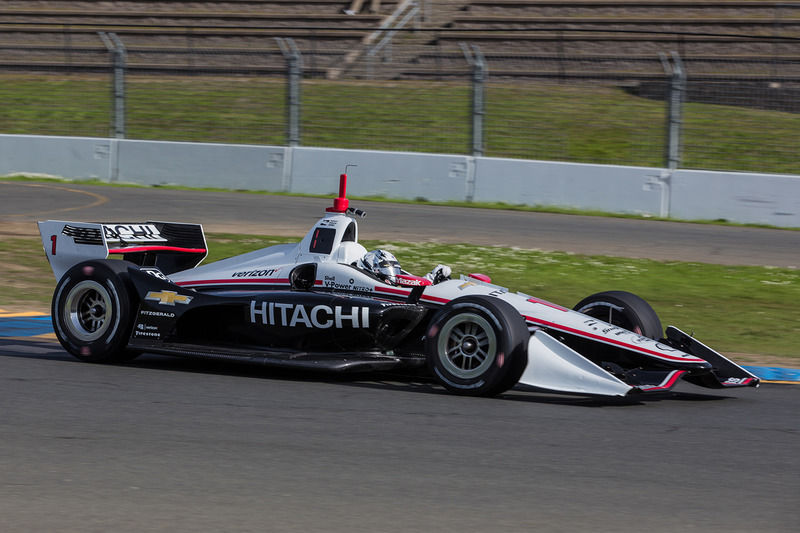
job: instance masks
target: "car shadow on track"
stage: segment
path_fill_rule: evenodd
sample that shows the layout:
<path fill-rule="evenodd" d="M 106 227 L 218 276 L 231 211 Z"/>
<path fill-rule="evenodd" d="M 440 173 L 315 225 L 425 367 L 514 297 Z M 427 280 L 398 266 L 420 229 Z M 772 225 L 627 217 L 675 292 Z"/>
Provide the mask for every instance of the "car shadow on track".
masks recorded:
<path fill-rule="evenodd" d="M 332 383 L 349 387 L 454 397 L 427 374 L 416 372 L 379 372 L 335 373 L 271 367 L 245 366 L 223 362 L 194 360 L 165 356 L 146 356 L 129 363 L 138 367 L 161 370 L 170 370 L 184 372 L 209 373 L 232 376 L 286 381 Z M 559 394 L 523 386 L 518 386 L 496 397 L 482 399 L 486 401 L 507 401 L 585 407 L 615 407 L 638 406 L 666 400 L 689 401 L 715 401 L 736 398 L 730 396 L 674 391 L 642 394 L 624 397 L 609 397 L 574 394 Z"/>
<path fill-rule="evenodd" d="M 145 354 L 123 366 L 152 370 L 221 375 L 254 379 L 306 382 L 334 383 L 342 386 L 423 394 L 451 396 L 449 392 L 424 373 L 414 372 L 379 372 L 337 373 L 235 364 L 223 361 L 201 360 L 149 354 Z M 732 396 L 706 394 L 677 391 L 644 394 L 622 397 L 603 397 L 574 394 L 556 394 L 523 386 L 518 386 L 496 397 L 484 399 L 488 401 L 508 401 L 596 408 L 601 407 L 618 407 L 641 406 L 648 403 L 666 401 L 714 401 L 736 398 Z M 1 338 L 0 343 L 0 357 L 16 357 L 81 364 L 64 351 L 58 343 L 50 339 L 20 338 Z"/>
<path fill-rule="evenodd" d="M 60 345 L 53 340 L 27 337 L 4 337 L 0 339 L 0 356 L 5 357 L 34 358 L 42 360 L 52 360 L 75 361 L 75 359 L 62 349 Z"/>

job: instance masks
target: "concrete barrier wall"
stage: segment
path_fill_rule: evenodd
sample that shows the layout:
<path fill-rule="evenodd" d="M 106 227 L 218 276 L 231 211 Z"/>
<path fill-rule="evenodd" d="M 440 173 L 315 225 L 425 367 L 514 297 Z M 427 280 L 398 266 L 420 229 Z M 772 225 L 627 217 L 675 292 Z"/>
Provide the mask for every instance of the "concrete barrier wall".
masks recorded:
<path fill-rule="evenodd" d="M 488 158 L 481 158 L 476 161 L 476 172 L 474 192 L 474 200 L 482 202 L 503 202 L 517 204 L 555 206 L 583 209 L 591 209 L 617 213 L 658 215 L 660 211 L 661 195 L 660 187 L 653 188 L 647 184 L 659 175 L 660 169 L 603 165 L 597 165 Z"/>
<path fill-rule="evenodd" d="M 118 181 L 151 185 L 172 183 L 196 187 L 216 187 L 229 189 L 282 191 L 284 187 L 284 167 L 285 149 L 281 147 L 195 143 L 166 143 L 155 141 L 127 141 L 119 141 L 118 173 L 116 177 Z"/>
<path fill-rule="evenodd" d="M 762 223 L 785 227 L 800 227 L 800 176 L 680 170 L 670 174 L 659 168 L 598 165 L 432 154 L 295 147 L 235 145 L 44 136 L 0 135 L 0 175 L 21 174 L 42 174 L 74 179 L 94 179 L 154 185 L 176 184 L 184 186 L 299 193 L 330 194 L 338 190 L 338 176 L 349 164 L 348 194 L 355 196 L 381 196 L 401 199 L 456 200 L 564 207 L 687 219 L 726 220 L 744 223 Z"/>
<path fill-rule="evenodd" d="M 110 178 L 111 164 L 111 143 L 110 139 L 14 135 L 0 135 L 0 175 L 19 173 L 33 173 L 57 176 L 73 179 L 87 179 L 96 178 L 106 180 Z"/>
<path fill-rule="evenodd" d="M 800 176 L 788 175 L 733 173 L 703 171 L 679 170 L 672 176 L 670 215 L 675 218 L 686 219 L 713 220 L 722 219 L 745 223 L 763 223 L 783 227 L 800 227 Z"/>
<path fill-rule="evenodd" d="M 412 199 L 422 198 L 432 201 L 465 200 L 467 192 L 467 160 L 466 156 L 372 151 L 364 151 L 312 148 L 292 148 L 290 185 L 287 191 L 298 193 L 327 194 L 338 190 L 338 178 L 348 164 L 357 165 L 349 168 L 348 173 L 353 179 L 348 180 L 348 194 L 355 196 L 382 196 L 391 198 Z"/>

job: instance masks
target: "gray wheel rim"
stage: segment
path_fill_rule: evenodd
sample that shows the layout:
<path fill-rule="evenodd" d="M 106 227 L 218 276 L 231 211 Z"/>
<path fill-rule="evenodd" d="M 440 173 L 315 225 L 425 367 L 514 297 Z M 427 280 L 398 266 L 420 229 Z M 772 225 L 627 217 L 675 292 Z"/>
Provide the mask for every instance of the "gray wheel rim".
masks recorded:
<path fill-rule="evenodd" d="M 66 296 L 63 312 L 66 326 L 71 334 L 83 341 L 91 342 L 101 338 L 111 325 L 111 315 L 112 301 L 108 291 L 96 281 L 86 280 L 75 285 Z"/>
<path fill-rule="evenodd" d="M 444 368 L 453 375 L 462 379 L 474 379 L 480 377 L 494 362 L 497 352 L 497 337 L 489 322 L 479 315 L 472 313 L 463 313 L 450 318 L 442 327 L 437 346 L 438 357 Z"/>

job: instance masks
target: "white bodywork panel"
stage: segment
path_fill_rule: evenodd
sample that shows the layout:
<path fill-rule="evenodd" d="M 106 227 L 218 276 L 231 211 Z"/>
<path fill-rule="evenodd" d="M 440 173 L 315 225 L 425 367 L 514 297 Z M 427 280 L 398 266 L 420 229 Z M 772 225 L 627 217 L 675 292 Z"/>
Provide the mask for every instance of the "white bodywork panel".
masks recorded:
<path fill-rule="evenodd" d="M 602 369 L 575 351 L 558 341 L 542 330 L 537 330 L 531 337 L 528 344 L 528 364 L 519 381 L 520 384 L 556 391 L 598 395 L 625 396 L 633 388 Z"/>
<path fill-rule="evenodd" d="M 57 281 L 74 265 L 91 259 L 104 259 L 108 257 L 108 243 L 105 237 L 102 224 L 77 222 L 57 221 L 46 221 L 38 223 L 40 233 L 45 253 Z M 84 239 L 77 238 L 73 235 L 66 235 L 65 232 L 83 235 Z"/>

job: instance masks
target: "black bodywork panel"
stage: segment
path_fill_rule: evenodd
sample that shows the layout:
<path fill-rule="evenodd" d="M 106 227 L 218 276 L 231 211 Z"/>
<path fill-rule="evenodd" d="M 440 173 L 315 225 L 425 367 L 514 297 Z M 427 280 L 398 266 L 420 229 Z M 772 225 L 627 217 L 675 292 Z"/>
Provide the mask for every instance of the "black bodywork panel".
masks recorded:
<path fill-rule="evenodd" d="M 185 289 L 147 271 L 131 268 L 129 274 L 138 292 L 140 304 L 128 349 L 192 357 L 229 359 L 260 364 L 275 364 L 332 370 L 375 369 L 417 365 L 422 359 L 400 348 L 398 356 L 392 352 L 401 345 L 413 346 L 421 342 L 422 320 L 431 310 L 418 304 L 380 301 L 374 299 L 310 290 L 225 291 L 224 295 Z"/>

